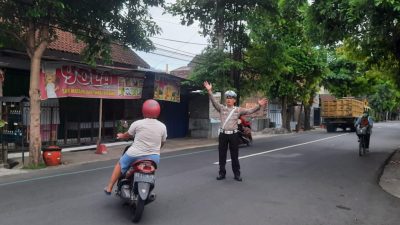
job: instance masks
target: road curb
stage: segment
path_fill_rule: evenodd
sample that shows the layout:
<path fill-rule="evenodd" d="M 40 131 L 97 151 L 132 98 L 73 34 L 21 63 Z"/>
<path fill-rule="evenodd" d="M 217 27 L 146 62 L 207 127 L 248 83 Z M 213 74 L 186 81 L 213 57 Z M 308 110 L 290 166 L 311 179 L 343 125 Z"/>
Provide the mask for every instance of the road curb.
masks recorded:
<path fill-rule="evenodd" d="M 390 194 L 395 197 L 400 198 L 400 149 L 397 149 L 386 159 L 382 167 L 380 176 L 379 177 L 379 182 L 378 182 L 381 188 L 386 192 Z"/>

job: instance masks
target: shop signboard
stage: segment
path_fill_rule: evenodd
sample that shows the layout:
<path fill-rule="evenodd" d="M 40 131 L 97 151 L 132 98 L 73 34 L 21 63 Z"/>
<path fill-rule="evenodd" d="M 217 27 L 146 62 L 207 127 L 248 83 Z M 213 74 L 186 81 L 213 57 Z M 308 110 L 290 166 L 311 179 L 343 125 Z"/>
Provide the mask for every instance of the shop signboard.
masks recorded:
<path fill-rule="evenodd" d="M 156 74 L 155 76 L 154 89 L 154 99 L 167 101 L 176 102 L 180 103 L 180 80 L 161 75 Z"/>
<path fill-rule="evenodd" d="M 140 99 L 142 95 L 144 75 L 138 72 L 132 71 L 119 71 L 108 69 L 91 68 L 83 66 L 71 64 L 51 63 L 43 66 L 40 75 L 40 83 L 41 99 L 69 97 L 94 98 L 119 99 Z"/>

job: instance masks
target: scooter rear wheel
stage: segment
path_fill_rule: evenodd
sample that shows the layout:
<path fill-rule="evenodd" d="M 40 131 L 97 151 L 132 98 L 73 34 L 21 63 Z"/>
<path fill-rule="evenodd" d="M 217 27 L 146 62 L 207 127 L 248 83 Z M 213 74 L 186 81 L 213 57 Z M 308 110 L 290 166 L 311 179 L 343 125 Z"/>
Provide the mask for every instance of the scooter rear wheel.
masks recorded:
<path fill-rule="evenodd" d="M 138 196 L 138 199 L 136 203 L 132 208 L 132 222 L 135 223 L 139 222 L 141 218 L 142 214 L 144 210 L 145 201 L 140 198 L 142 197 Z"/>

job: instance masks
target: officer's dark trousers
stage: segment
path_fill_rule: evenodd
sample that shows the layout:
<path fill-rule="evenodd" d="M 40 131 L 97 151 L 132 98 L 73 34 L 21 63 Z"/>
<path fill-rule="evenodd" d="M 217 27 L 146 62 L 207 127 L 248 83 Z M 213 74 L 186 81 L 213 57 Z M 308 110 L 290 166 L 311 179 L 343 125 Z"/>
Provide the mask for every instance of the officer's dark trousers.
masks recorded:
<path fill-rule="evenodd" d="M 239 140 L 238 133 L 230 134 L 228 134 L 220 133 L 219 138 L 219 164 L 220 168 L 219 170 L 219 174 L 224 175 L 226 174 L 226 170 L 225 167 L 226 163 L 227 153 L 228 146 L 229 146 L 231 159 L 232 167 L 233 172 L 235 176 L 240 176 L 240 166 L 238 156 L 238 150 Z"/>

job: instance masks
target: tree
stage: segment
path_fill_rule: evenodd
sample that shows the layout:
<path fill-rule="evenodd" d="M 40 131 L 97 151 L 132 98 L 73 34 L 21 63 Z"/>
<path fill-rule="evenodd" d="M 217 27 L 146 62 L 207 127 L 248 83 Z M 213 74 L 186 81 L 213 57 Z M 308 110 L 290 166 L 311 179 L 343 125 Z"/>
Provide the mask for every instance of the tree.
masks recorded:
<path fill-rule="evenodd" d="M 56 29 L 72 32 L 80 40 L 87 44 L 83 52 L 85 61 L 93 65 L 98 58 L 103 58 L 107 63 L 110 59 L 110 43 L 114 41 L 141 50 L 150 50 L 153 46 L 148 37 L 159 32 L 159 28 L 150 19 L 148 12 L 148 6 L 155 6 L 164 2 L 161 0 L 99 0 L 95 1 L 89 0 L 74 1 L 70 0 L 1 0 L 0 5 L 0 28 L 2 35 L 6 35 L 8 39 L 16 40 L 23 46 L 31 60 L 30 73 L 30 88 L 29 92 L 30 102 L 30 127 L 29 138 L 30 164 L 37 165 L 40 159 L 41 140 L 40 133 L 40 108 L 39 75 L 42 56 L 48 45 L 57 38 Z"/>
<path fill-rule="evenodd" d="M 388 0 L 367 0 L 363 1 L 357 0 L 315 0 L 308 11 L 308 30 L 310 35 L 316 43 L 325 45 L 336 46 L 342 42 L 346 42 L 353 51 L 366 57 L 366 65 L 382 63 L 386 60 L 390 60 L 399 66 L 400 60 L 400 28 L 398 19 L 400 18 L 400 1 Z M 400 71 L 396 71 L 396 75 L 400 77 Z"/>
<path fill-rule="evenodd" d="M 291 114 L 290 107 L 299 102 L 308 107 L 315 93 L 319 83 L 320 78 L 325 71 L 324 68 L 325 57 L 321 53 L 322 49 L 313 47 L 305 32 L 304 19 L 304 11 L 307 6 L 307 1 L 287 0 L 280 0 L 278 9 L 279 17 L 272 17 L 261 10 L 255 14 L 249 24 L 250 30 L 250 36 L 252 40 L 248 54 L 255 71 L 259 74 L 257 83 L 268 95 L 272 99 L 280 99 L 282 106 L 282 119 L 284 128 L 290 129 L 290 122 Z"/>
<path fill-rule="evenodd" d="M 203 82 L 206 80 L 213 84 L 213 89 L 223 91 L 229 89 L 234 89 L 234 85 L 231 79 L 229 79 L 229 74 L 232 68 L 237 67 L 241 68 L 241 64 L 238 63 L 231 59 L 227 53 L 221 50 L 212 48 L 206 48 L 200 56 L 196 60 L 194 69 L 189 78 L 194 84 L 198 86 L 202 86 Z"/>
<path fill-rule="evenodd" d="M 367 98 L 372 109 L 375 115 L 377 120 L 387 120 L 390 114 L 397 111 L 400 106 L 400 93 L 398 84 L 392 76 L 392 69 L 399 69 L 397 68 L 393 68 L 391 63 L 389 61 L 386 66 L 381 64 L 373 66 L 365 73 L 366 78 L 368 79 L 368 83 L 373 85 L 367 87 L 371 90 L 367 94 Z"/>
<path fill-rule="evenodd" d="M 368 65 L 366 57 L 364 57 L 356 52 L 355 52 L 345 43 L 329 54 L 329 71 L 326 76 L 324 76 L 322 84 L 329 90 L 329 92 L 338 97 L 354 96 L 363 99 L 367 99 L 378 119 L 387 119 L 388 114 L 399 108 L 399 95 L 398 86 L 396 82 L 395 72 L 399 69 L 393 61 L 395 59 L 390 59 L 374 64 Z"/>
<path fill-rule="evenodd" d="M 344 47 L 341 47 L 328 53 L 328 68 L 329 72 L 324 76 L 321 84 L 333 95 L 337 97 L 360 96 L 364 95 L 365 96 L 369 93 L 370 89 L 368 86 L 368 80 L 366 76 L 366 70 L 364 61 L 355 59 L 348 56 L 347 51 Z"/>
<path fill-rule="evenodd" d="M 174 15 L 179 15 L 181 18 L 181 23 L 184 25 L 192 25 L 197 20 L 204 36 L 209 36 L 213 46 L 222 51 L 226 50 L 230 52 L 230 58 L 240 64 L 243 62 L 243 50 L 247 48 L 249 43 L 249 39 L 246 26 L 249 16 L 257 8 L 262 8 L 273 13 L 276 8 L 276 1 L 268 0 L 221 0 L 213 1 L 191 0 L 179 0 L 166 9 Z M 233 83 L 234 88 L 238 91 L 238 101 L 239 101 L 241 89 L 241 71 L 237 65 L 231 63 L 232 67 L 229 73 L 220 74 L 217 76 L 229 76 Z"/>

